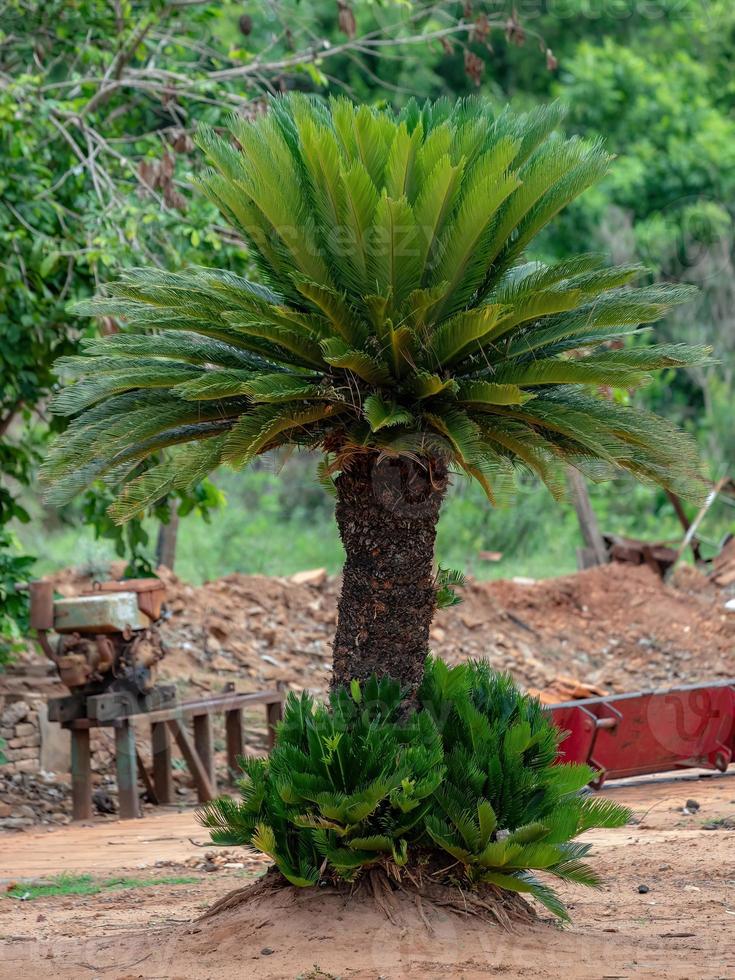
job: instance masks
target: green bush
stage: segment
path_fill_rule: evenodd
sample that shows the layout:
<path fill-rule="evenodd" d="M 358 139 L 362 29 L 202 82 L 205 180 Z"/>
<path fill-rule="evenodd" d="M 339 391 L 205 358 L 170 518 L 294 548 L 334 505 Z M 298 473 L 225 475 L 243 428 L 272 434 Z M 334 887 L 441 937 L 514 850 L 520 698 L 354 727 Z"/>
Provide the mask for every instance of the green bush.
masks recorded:
<path fill-rule="evenodd" d="M 578 794 L 595 774 L 585 765 L 555 763 L 560 736 L 536 700 L 520 692 L 509 677 L 494 674 L 485 662 L 472 662 L 452 668 L 439 659 L 429 659 L 419 698 L 421 708 L 406 715 L 399 684 L 385 677 L 331 693 L 329 703 L 317 706 L 308 693 L 290 694 L 270 759 L 243 759 L 242 801 L 224 797 L 205 805 L 200 815 L 215 844 L 250 846 L 270 856 L 286 879 L 299 887 L 354 879 L 369 866 L 447 865 L 447 856 L 453 859 L 452 880 L 465 885 L 487 883 L 512 891 L 529 893 L 562 919 L 569 917 L 558 895 L 533 872 L 592 886 L 598 883 L 594 872 L 582 862 L 590 847 L 573 839 L 587 828 L 623 826 L 630 813 L 618 805 Z"/>

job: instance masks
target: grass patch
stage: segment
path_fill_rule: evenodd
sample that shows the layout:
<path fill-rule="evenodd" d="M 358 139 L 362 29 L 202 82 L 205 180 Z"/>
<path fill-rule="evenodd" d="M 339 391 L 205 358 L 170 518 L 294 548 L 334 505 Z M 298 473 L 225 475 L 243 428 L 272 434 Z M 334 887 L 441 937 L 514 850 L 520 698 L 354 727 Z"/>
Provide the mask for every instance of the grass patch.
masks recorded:
<path fill-rule="evenodd" d="M 94 880 L 92 876 L 87 874 L 79 875 L 61 874 L 46 882 L 20 883 L 14 885 L 7 890 L 6 897 L 22 900 L 32 900 L 40 898 L 63 896 L 92 895 L 119 889 L 136 889 L 154 886 L 188 884 L 197 882 L 199 878 L 192 876 L 179 876 L 148 878 L 118 877 L 105 880 Z"/>

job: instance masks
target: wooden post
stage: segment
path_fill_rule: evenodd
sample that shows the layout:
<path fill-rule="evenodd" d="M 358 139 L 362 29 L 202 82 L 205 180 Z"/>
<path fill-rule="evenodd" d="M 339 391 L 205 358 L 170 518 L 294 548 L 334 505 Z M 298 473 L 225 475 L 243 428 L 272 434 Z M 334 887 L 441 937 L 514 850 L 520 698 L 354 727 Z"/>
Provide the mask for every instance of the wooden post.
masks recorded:
<path fill-rule="evenodd" d="M 606 547 L 599 529 L 595 513 L 590 500 L 586 481 L 583 475 L 577 470 L 572 467 L 567 467 L 568 478 L 571 497 L 576 511 L 581 532 L 587 549 L 594 564 L 599 565 L 605 564 L 609 561 Z"/>
<path fill-rule="evenodd" d="M 230 710 L 225 713 L 226 749 L 229 780 L 232 785 L 238 777 L 239 770 L 238 759 L 243 753 L 243 734 L 242 709 L 238 708 Z"/>
<path fill-rule="evenodd" d="M 685 532 L 689 532 L 690 523 L 683 506 L 680 498 L 670 490 L 664 490 L 667 497 L 672 505 L 679 520 Z M 701 549 L 701 545 L 695 536 L 690 539 L 690 546 L 695 562 L 698 563 L 702 561 Z"/>
<path fill-rule="evenodd" d="M 137 786 L 137 766 L 134 729 L 128 719 L 121 719 L 115 727 L 115 743 L 119 809 L 120 819 L 133 819 L 139 817 L 139 806 Z"/>
<path fill-rule="evenodd" d="M 174 791 L 173 782 L 171 744 L 169 732 L 165 722 L 154 722 L 151 726 L 151 742 L 153 769 L 153 780 L 156 795 L 160 804 L 171 804 L 174 800 Z"/>
<path fill-rule="evenodd" d="M 216 775 L 214 757 L 211 714 L 204 714 L 194 715 L 193 720 L 194 742 L 195 748 L 203 766 L 207 772 L 210 782 L 216 794 Z"/>
<path fill-rule="evenodd" d="M 71 728 L 71 770 L 72 792 L 72 808 L 73 820 L 87 820 L 92 818 L 92 790 L 90 740 L 90 728 Z"/>
<path fill-rule="evenodd" d="M 214 799 L 216 793 L 215 789 L 210 780 L 208 769 L 203 765 L 198 753 L 192 744 L 180 722 L 176 719 L 169 719 L 166 723 L 178 746 L 188 766 L 196 785 L 199 803 Z"/>
<path fill-rule="evenodd" d="M 144 786 L 148 802 L 154 805 L 159 805 L 159 801 L 152 778 L 146 767 L 140 752 L 136 748 L 136 753 L 137 773 Z"/>
<path fill-rule="evenodd" d="M 45 581 L 34 581 L 29 584 L 30 602 L 30 619 L 29 624 L 32 629 L 41 630 L 52 630 L 54 623 L 54 590 L 53 583 Z"/>
<path fill-rule="evenodd" d="M 275 743 L 276 727 L 277 723 L 282 720 L 283 714 L 283 704 L 280 699 L 279 701 L 270 703 L 266 705 L 268 733 L 268 747 L 270 751 L 273 748 Z"/>

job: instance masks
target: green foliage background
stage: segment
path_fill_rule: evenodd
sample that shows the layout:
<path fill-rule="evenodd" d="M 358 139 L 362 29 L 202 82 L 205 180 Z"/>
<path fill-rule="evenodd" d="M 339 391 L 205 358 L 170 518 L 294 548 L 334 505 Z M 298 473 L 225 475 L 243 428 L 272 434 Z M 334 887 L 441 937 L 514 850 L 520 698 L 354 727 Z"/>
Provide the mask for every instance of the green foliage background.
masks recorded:
<path fill-rule="evenodd" d="M 75 349 L 83 331 L 93 329 L 66 313 L 68 301 L 82 299 L 126 265 L 216 264 L 247 273 L 248 258 L 219 224 L 211 208 L 189 185 L 200 163 L 188 136 L 200 121 L 219 126 L 233 107 L 250 112 L 265 91 L 292 87 L 399 105 L 413 94 L 429 97 L 474 91 L 522 109 L 557 96 L 568 108 L 567 131 L 602 136 L 618 158 L 609 177 L 558 221 L 542 241 L 543 259 L 600 248 L 615 262 L 643 261 L 661 280 L 695 283 L 700 299 L 669 318 L 660 334 L 666 340 L 712 343 L 720 363 L 664 376 L 635 398 L 694 432 L 712 478 L 732 469 L 735 435 L 730 419 L 735 383 L 733 228 L 735 168 L 735 122 L 732 117 L 735 10 L 727 0 L 656 0 L 643 6 L 570 0 L 531 9 L 494 0 L 463 3 L 352 2 L 356 41 L 333 0 L 284 0 L 270 5 L 137 3 L 96 0 L 8 0 L 0 16 L 0 525 L 10 528 L 25 550 L 39 556 L 36 572 L 83 560 L 100 564 L 120 550 L 150 559 L 157 518 L 153 515 L 135 529 L 135 542 L 109 538 L 99 497 L 91 496 L 59 513 L 43 510 L 33 487 L 35 467 L 50 429 L 44 402 L 54 383 L 52 360 Z M 235 570 L 283 574 L 317 564 L 337 570 L 341 556 L 329 499 L 312 482 L 311 461 L 297 457 L 214 479 L 228 501 L 204 524 L 217 495 L 205 486 L 180 531 L 177 571 L 194 581 Z M 457 486 L 450 496 L 439 529 L 439 560 L 483 575 L 552 574 L 574 569 L 577 534 L 575 515 L 529 481 L 511 510 L 492 511 L 474 487 Z M 593 501 L 604 529 L 661 539 L 680 535 L 665 495 L 621 481 L 592 489 Z M 713 547 L 734 524 L 733 511 L 722 504 L 707 521 L 705 536 Z M 22 555 L 6 532 L 0 544 L 5 569 Z M 502 551 L 504 560 L 489 565 L 476 557 L 481 549 Z M 392 44 L 372 47 L 357 40 L 386 37 Z M 121 84 L 110 87 L 99 80 L 117 76 Z"/>

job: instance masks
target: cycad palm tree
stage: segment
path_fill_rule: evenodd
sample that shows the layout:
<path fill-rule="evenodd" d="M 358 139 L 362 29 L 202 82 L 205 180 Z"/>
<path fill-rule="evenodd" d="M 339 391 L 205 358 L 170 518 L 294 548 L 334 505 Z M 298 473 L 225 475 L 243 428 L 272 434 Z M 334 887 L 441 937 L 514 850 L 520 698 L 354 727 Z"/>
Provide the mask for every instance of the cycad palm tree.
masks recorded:
<path fill-rule="evenodd" d="M 177 274 L 143 269 L 131 271 L 85 307 L 88 314 L 120 317 L 125 331 L 86 343 L 84 356 L 63 359 L 62 369 L 76 379 L 55 397 L 54 411 L 75 417 L 45 463 L 53 501 L 61 502 L 98 478 L 126 484 L 111 514 L 122 523 L 170 490 L 194 483 L 222 463 L 238 468 L 275 447 L 295 445 L 323 450 L 323 475 L 336 483 L 338 524 L 347 555 L 334 651 L 334 683 L 388 673 L 415 690 L 423 671 L 437 588 L 433 565 L 435 527 L 451 468 L 479 481 L 492 502 L 519 467 L 538 475 L 556 494 L 562 493 L 564 464 L 598 478 L 617 468 L 665 487 L 684 488 L 694 469 L 693 447 L 670 423 L 599 394 L 600 386 L 630 388 L 646 381 L 652 370 L 689 363 L 704 353 L 677 345 L 644 346 L 638 326 L 659 318 L 686 295 L 685 288 L 627 286 L 641 271 L 637 266 L 606 268 L 599 256 L 585 255 L 547 265 L 522 258 L 533 237 L 568 203 L 606 173 L 610 158 L 600 146 L 554 134 L 561 113 L 555 105 L 523 115 L 495 114 L 480 100 L 409 105 L 397 115 L 338 99 L 326 104 L 304 96 L 276 98 L 254 122 L 235 120 L 227 137 L 200 128 L 198 140 L 213 167 L 199 180 L 203 191 L 245 238 L 259 284 L 221 270 L 196 268 Z M 146 459 L 164 453 L 163 461 L 145 469 Z"/>

